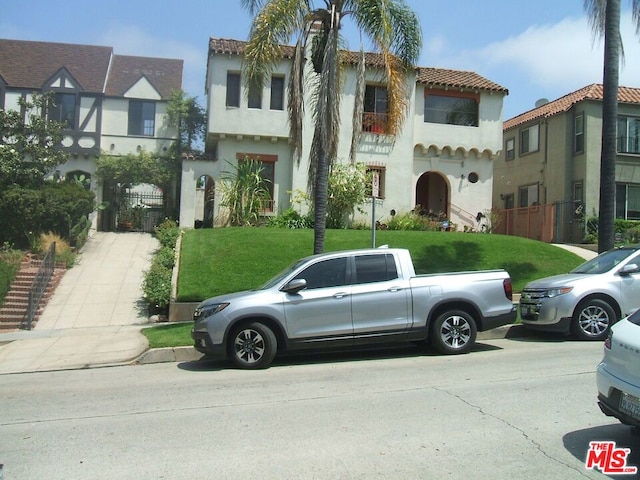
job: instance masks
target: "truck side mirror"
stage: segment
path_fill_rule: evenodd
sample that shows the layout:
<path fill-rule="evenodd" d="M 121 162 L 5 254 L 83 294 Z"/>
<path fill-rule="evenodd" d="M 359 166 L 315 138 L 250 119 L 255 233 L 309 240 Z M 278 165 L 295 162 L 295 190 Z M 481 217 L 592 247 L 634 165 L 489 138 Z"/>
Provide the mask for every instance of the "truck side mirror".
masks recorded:
<path fill-rule="evenodd" d="M 619 271 L 620 275 L 628 275 L 633 273 L 637 273 L 639 270 L 638 265 L 634 263 L 631 263 L 626 265 Z"/>
<path fill-rule="evenodd" d="M 305 279 L 294 279 L 285 285 L 281 290 L 291 294 L 295 294 L 307 287 L 307 283 Z"/>

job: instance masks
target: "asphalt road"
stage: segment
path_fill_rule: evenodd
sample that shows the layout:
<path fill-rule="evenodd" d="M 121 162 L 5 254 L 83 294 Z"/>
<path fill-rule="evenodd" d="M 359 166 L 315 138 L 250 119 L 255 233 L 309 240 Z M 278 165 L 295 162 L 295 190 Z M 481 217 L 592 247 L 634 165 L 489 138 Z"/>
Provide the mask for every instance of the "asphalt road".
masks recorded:
<path fill-rule="evenodd" d="M 0 376 L 0 464 L 4 464 L 4 480 L 37 479 L 334 479 L 599 479 L 607 476 L 584 468 L 589 441 L 610 440 L 633 450 L 627 464 L 640 466 L 640 439 L 631 436 L 630 429 L 601 414 L 596 404 L 595 367 L 601 357 L 602 344 L 532 339 L 482 341 L 472 353 L 462 356 L 438 356 L 413 348 L 370 353 L 280 358 L 272 368 L 262 371 L 239 371 L 220 363 L 174 363 Z"/>

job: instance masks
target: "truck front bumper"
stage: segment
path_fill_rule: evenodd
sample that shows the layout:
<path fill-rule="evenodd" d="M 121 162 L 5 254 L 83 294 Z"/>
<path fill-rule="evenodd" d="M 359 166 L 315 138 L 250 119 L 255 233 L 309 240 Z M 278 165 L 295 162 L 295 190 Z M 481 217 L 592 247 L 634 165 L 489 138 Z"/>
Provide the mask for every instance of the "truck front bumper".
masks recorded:
<path fill-rule="evenodd" d="M 191 336 L 194 341 L 194 347 L 197 351 L 206 355 L 210 357 L 219 358 L 226 358 L 226 352 L 223 344 L 213 344 L 208 333 L 207 332 L 193 331 L 192 329 Z"/>

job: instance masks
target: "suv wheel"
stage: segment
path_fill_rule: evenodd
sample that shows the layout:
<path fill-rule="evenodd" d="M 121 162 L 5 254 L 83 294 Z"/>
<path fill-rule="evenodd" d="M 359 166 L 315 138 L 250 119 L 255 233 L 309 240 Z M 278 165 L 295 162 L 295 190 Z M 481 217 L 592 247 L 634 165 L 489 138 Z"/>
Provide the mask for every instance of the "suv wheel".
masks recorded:
<path fill-rule="evenodd" d="M 598 299 L 591 299 L 580 304 L 576 310 L 573 317 L 573 332 L 579 339 L 586 340 L 603 340 L 607 337 L 609 329 L 616 319 L 615 313 L 612 307 L 606 301 Z"/>
<path fill-rule="evenodd" d="M 277 340 L 275 335 L 271 329 L 259 322 L 255 322 L 235 329 L 230 337 L 228 348 L 229 357 L 237 367 L 245 369 L 257 369 L 269 367 L 277 351 Z"/>

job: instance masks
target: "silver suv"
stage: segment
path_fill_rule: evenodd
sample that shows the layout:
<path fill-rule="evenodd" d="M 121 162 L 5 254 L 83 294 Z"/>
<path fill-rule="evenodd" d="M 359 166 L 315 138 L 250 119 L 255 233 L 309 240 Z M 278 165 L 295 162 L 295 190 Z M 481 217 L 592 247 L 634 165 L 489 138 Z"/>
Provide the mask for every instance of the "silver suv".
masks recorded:
<path fill-rule="evenodd" d="M 613 323 L 640 307 L 640 245 L 612 249 L 603 253 L 579 266 L 567 274 L 549 277 L 534 281 L 526 285 L 522 293 L 519 306 L 522 323 L 529 329 L 560 332 L 565 334 L 572 333 L 581 339 L 600 340 L 605 339 Z"/>

